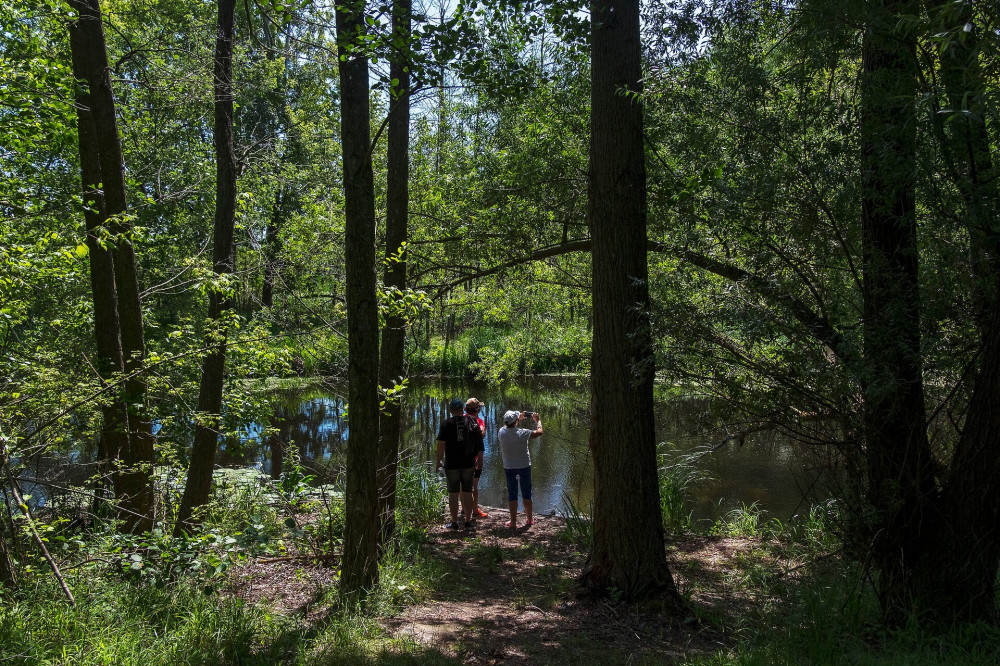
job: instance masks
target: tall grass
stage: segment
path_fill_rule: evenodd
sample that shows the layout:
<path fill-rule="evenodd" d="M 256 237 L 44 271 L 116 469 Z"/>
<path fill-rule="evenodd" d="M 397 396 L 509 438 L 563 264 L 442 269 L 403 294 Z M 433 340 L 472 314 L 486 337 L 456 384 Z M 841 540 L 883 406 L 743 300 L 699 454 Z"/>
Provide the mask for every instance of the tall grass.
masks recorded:
<path fill-rule="evenodd" d="M 562 537 L 581 548 L 589 549 L 593 544 L 593 522 L 592 518 L 593 504 L 590 504 L 589 511 L 585 512 L 575 503 L 570 495 L 563 493 L 563 499 L 565 526 L 562 533 Z"/>
<path fill-rule="evenodd" d="M 399 525 L 421 526 L 437 522 L 441 519 L 445 494 L 440 484 L 430 468 L 430 463 L 421 463 L 411 461 L 399 466 L 396 494 L 396 518 Z"/>
<path fill-rule="evenodd" d="M 670 445 L 663 445 L 667 450 L 660 454 L 660 465 L 658 471 L 660 502 L 660 510 L 664 528 L 667 533 L 679 534 L 691 531 L 692 511 L 690 505 L 690 491 L 694 485 L 709 478 L 707 473 L 698 466 L 698 459 L 703 455 L 700 451 L 684 454 L 675 453 Z"/>

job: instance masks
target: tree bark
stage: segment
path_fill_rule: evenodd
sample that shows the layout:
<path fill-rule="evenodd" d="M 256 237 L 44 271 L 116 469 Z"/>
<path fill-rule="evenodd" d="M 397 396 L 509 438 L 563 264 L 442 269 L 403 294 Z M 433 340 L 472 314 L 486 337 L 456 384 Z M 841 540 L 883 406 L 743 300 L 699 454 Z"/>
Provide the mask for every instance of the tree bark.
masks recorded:
<path fill-rule="evenodd" d="M 877 592 L 888 621 L 900 621 L 913 606 L 912 572 L 923 545 L 928 511 L 935 492 L 934 467 L 926 432 L 921 350 L 915 195 L 916 153 L 916 128 L 914 106 L 916 87 L 915 36 L 902 17 L 915 14 L 915 3 L 909 0 L 873 2 L 862 46 L 861 101 L 861 157 L 864 341 L 865 372 L 863 377 L 865 448 L 868 475 L 867 494 L 875 515 L 869 540 L 872 560 L 878 573 Z"/>
<path fill-rule="evenodd" d="M 410 47 L 412 0 L 395 0 L 393 7 L 393 36 L 403 44 L 390 63 L 390 79 L 398 81 L 389 105 L 387 162 L 386 258 L 389 262 L 385 273 L 385 287 L 390 290 L 406 290 L 406 263 L 405 246 L 408 236 L 409 123 L 410 119 L 408 51 Z M 380 527 L 380 544 L 384 549 L 395 531 L 395 499 L 401 425 L 401 413 L 399 400 L 388 400 L 380 413 L 379 432 L 378 488 Z M 379 383 L 383 388 L 391 387 L 405 372 L 404 364 L 406 317 L 391 315 L 386 318 L 380 350 Z"/>
<path fill-rule="evenodd" d="M 370 110 L 368 60 L 354 36 L 365 30 L 363 1 L 338 5 L 336 13 L 341 91 L 341 130 L 345 200 L 345 243 L 346 297 L 348 316 L 348 368 L 350 428 L 347 457 L 346 510 L 340 592 L 343 599 L 356 599 L 377 584 L 379 508 L 377 480 L 379 409 L 378 378 L 378 325 L 376 293 L 374 180 L 370 146 Z"/>
<path fill-rule="evenodd" d="M 225 318 L 234 305 L 227 291 L 217 288 L 211 290 L 209 296 L 209 329 L 207 343 L 210 350 L 204 361 L 198 403 L 198 418 L 188 474 L 175 529 L 178 534 L 190 529 L 194 509 L 205 504 L 209 499 L 216 454 L 223 390 L 228 328 Z M 234 37 L 234 0 L 219 0 L 218 19 L 214 63 L 215 130 L 214 137 L 217 165 L 217 197 L 213 238 L 213 267 L 217 277 L 232 274 L 235 268 L 236 252 L 234 240 L 237 166 L 233 142 L 233 111 L 232 60 Z"/>
<path fill-rule="evenodd" d="M 981 620 L 991 622 L 999 620 L 994 586 L 1000 561 L 1000 458 L 996 454 L 996 434 L 1000 429 L 1000 333 L 1000 229 L 997 218 L 1000 205 L 985 118 L 986 88 L 979 61 L 980 55 L 972 3 L 946 3 L 934 1 L 930 8 L 935 33 L 950 33 L 955 36 L 941 53 L 940 68 L 948 105 L 954 116 L 946 125 L 950 145 L 943 146 L 953 170 L 965 208 L 966 225 L 969 231 L 980 340 L 979 365 L 963 430 L 955 448 L 950 472 L 942 494 L 934 538 L 928 543 L 915 576 L 915 592 L 925 609 L 944 622 Z"/>
<path fill-rule="evenodd" d="M 653 408 L 654 363 L 649 316 L 648 270 L 646 248 L 646 179 L 644 158 L 642 105 L 636 97 L 641 91 L 639 4 L 637 0 L 595 0 L 591 6 L 592 27 L 591 58 L 591 135 L 588 221 L 592 240 L 593 314 L 592 385 L 590 446 L 594 462 L 594 544 L 579 582 L 585 590 L 603 595 L 614 589 L 628 600 L 664 596 L 675 603 L 680 601 L 665 558 L 664 537 L 660 514 Z"/>
<path fill-rule="evenodd" d="M 147 383 L 140 372 L 144 358 L 143 324 L 134 252 L 129 235 L 123 164 L 99 0 L 73 0 L 72 7 L 80 16 L 70 27 L 74 75 L 87 83 L 87 89 L 77 92 L 77 110 L 88 247 L 90 251 L 91 279 L 94 301 L 99 373 L 106 380 L 123 371 L 128 375 L 118 399 L 103 408 L 105 448 L 114 467 L 112 477 L 116 498 L 120 501 L 122 530 L 135 533 L 147 530 L 152 526 L 152 478 L 153 438 L 146 405 Z"/>

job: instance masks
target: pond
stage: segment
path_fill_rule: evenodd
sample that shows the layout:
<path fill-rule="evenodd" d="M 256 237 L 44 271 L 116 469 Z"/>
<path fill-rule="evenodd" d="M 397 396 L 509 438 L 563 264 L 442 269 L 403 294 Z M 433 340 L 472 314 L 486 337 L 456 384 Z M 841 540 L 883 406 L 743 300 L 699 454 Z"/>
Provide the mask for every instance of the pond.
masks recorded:
<path fill-rule="evenodd" d="M 593 476 L 588 443 L 589 389 L 584 379 L 540 376 L 501 388 L 458 380 L 412 379 L 403 399 L 403 430 L 400 450 L 411 461 L 432 466 L 438 428 L 451 398 L 477 397 L 485 403 L 480 415 L 486 422 L 486 455 L 480 490 L 482 505 L 506 506 L 504 471 L 497 443 L 497 430 L 502 424 L 502 414 L 508 409 L 537 411 L 542 417 L 545 435 L 531 441 L 534 504 L 536 512 L 564 511 L 567 497 L 585 511 L 591 504 Z M 807 512 L 812 503 L 829 497 L 826 484 L 830 477 L 822 455 L 769 431 L 748 436 L 743 444 L 723 441 L 728 433 L 706 399 L 673 397 L 658 400 L 654 407 L 658 436 L 665 462 L 696 455 L 695 466 L 707 476 L 692 488 L 694 521 L 711 521 L 734 509 L 755 504 L 770 516 L 786 521 L 795 514 Z M 342 472 L 349 429 L 343 415 L 346 398 L 338 391 L 312 388 L 307 391 L 289 393 L 274 419 L 278 439 L 296 448 L 302 460 L 320 479 L 327 482 Z M 276 472 L 283 454 L 260 444 L 260 426 L 249 424 L 240 455 L 220 451 L 220 465 L 258 465 L 266 473 Z"/>

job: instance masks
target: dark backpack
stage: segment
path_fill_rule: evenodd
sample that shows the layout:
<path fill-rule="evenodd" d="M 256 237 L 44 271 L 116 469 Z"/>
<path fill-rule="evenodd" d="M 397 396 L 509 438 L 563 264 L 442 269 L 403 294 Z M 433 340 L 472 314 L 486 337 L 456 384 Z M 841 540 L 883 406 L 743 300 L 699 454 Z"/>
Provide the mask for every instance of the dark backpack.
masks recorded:
<path fill-rule="evenodd" d="M 462 443 L 462 450 L 466 459 L 475 459 L 476 449 L 474 441 L 475 433 L 479 432 L 479 428 L 477 420 L 472 416 L 467 414 L 463 414 L 461 419 L 456 419 L 456 433 L 457 441 Z M 480 437 L 483 433 L 479 433 Z"/>

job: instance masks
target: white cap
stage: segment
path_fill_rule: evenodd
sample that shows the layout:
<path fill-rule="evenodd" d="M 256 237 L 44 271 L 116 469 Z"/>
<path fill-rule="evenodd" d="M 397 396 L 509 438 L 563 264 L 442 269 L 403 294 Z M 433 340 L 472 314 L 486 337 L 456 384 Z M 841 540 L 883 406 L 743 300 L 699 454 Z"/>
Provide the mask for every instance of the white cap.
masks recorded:
<path fill-rule="evenodd" d="M 504 423 L 509 426 L 515 424 L 518 420 L 521 412 L 510 410 L 504 414 L 503 419 Z"/>

